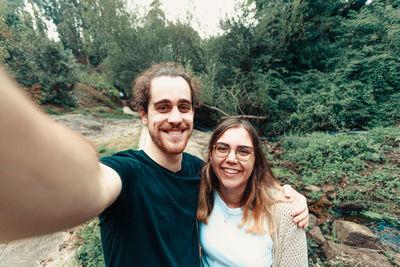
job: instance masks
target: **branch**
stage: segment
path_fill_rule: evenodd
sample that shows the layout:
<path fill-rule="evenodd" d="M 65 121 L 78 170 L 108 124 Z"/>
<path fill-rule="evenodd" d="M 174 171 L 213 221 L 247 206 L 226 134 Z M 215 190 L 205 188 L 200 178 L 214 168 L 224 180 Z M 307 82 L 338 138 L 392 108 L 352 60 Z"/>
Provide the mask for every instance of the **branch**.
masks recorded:
<path fill-rule="evenodd" d="M 203 103 L 202 106 L 204 106 L 210 109 L 217 111 L 221 113 L 227 117 L 231 116 L 230 115 L 220 109 L 216 108 L 217 107 L 210 106 L 206 104 Z"/>
<path fill-rule="evenodd" d="M 235 116 L 226 116 L 221 118 L 224 119 L 225 119 L 229 117 L 230 118 L 239 118 L 250 119 L 263 120 L 268 118 L 266 116 L 262 116 L 248 115 L 237 115 Z"/>
<path fill-rule="evenodd" d="M 204 106 L 208 108 L 219 112 L 223 114 L 225 116 L 221 117 L 221 119 L 232 118 L 239 118 L 250 119 L 263 120 L 268 118 L 265 116 L 246 115 L 233 115 L 235 116 L 230 115 L 218 108 L 211 106 L 208 105 L 203 103 L 202 106 Z"/>

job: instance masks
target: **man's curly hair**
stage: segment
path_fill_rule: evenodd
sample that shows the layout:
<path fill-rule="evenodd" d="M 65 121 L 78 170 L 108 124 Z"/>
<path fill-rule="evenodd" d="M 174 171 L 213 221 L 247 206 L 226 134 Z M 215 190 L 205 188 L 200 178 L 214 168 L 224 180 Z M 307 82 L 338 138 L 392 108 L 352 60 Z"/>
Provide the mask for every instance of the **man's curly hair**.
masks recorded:
<path fill-rule="evenodd" d="M 163 76 L 174 77 L 182 77 L 188 84 L 190 88 L 191 92 L 191 99 L 193 108 L 196 108 L 200 104 L 199 95 L 201 91 L 201 86 L 199 81 L 195 77 L 191 77 L 187 74 L 182 66 L 176 63 L 170 62 L 155 64 L 138 75 L 134 82 L 133 91 L 133 97 L 128 102 L 129 107 L 134 110 L 138 111 L 142 108 L 147 114 L 148 110 L 148 105 L 150 97 L 150 90 L 152 79 Z"/>

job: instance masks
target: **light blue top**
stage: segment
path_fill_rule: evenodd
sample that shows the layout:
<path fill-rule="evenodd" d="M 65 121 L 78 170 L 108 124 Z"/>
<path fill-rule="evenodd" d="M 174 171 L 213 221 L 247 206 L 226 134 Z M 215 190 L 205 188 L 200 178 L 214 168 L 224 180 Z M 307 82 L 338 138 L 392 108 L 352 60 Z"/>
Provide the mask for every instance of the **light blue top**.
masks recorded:
<path fill-rule="evenodd" d="M 200 223 L 200 241 L 202 249 L 202 262 L 203 266 L 217 267 L 226 266 L 233 267 L 237 266 L 256 267 L 262 267 L 271 266 L 273 261 L 272 254 L 273 246 L 273 242 L 269 234 L 252 234 L 245 231 L 247 228 L 247 223 L 241 228 L 237 228 L 242 219 L 242 209 L 238 208 L 230 209 L 223 201 L 217 192 L 214 192 L 214 205 L 212 213 L 208 220 L 208 224 Z M 265 222 L 265 228 L 267 231 L 267 222 Z"/>

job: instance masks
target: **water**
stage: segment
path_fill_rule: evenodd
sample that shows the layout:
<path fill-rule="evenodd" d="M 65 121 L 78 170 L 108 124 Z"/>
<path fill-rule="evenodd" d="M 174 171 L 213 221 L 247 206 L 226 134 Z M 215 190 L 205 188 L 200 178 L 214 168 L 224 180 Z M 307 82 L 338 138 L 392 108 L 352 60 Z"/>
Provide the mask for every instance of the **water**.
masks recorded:
<path fill-rule="evenodd" d="M 400 253 L 400 227 L 397 227 L 387 222 L 383 221 L 381 222 L 371 222 L 366 224 L 366 226 L 370 228 L 373 233 L 381 239 L 384 244 L 392 248 L 398 253 Z"/>

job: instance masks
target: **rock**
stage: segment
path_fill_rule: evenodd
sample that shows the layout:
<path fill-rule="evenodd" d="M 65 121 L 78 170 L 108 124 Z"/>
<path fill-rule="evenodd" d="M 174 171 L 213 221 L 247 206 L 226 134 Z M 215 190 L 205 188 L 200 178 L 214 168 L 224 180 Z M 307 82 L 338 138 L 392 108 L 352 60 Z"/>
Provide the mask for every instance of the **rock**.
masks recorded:
<path fill-rule="evenodd" d="M 134 111 L 127 106 L 123 106 L 123 113 L 130 115 L 132 115 L 138 117 L 140 116 L 139 113 Z"/>
<path fill-rule="evenodd" d="M 132 119 L 117 119 L 105 118 L 97 117 L 92 115 L 76 114 L 66 114 L 64 115 L 53 115 L 52 118 L 75 131 L 79 132 L 83 135 L 90 141 L 96 144 L 103 144 L 111 140 L 114 140 L 118 138 L 121 138 L 137 136 L 139 138 L 140 131 L 143 126 L 141 120 L 132 116 Z"/>
<path fill-rule="evenodd" d="M 326 240 L 322 233 L 320 228 L 317 226 L 311 229 L 312 230 L 307 231 L 307 235 L 319 245 L 322 245 Z"/>
<path fill-rule="evenodd" d="M 331 207 L 329 206 L 332 206 L 331 202 L 330 202 L 326 196 L 327 195 L 323 195 L 318 202 L 323 205 Z"/>
<path fill-rule="evenodd" d="M 311 227 L 317 226 L 318 224 L 318 219 L 315 215 L 310 213 L 309 216 L 309 223 Z"/>
<path fill-rule="evenodd" d="M 327 260 L 331 260 L 335 262 L 334 266 L 352 266 L 375 267 L 391 267 L 392 265 L 388 259 L 382 254 L 382 251 L 364 248 L 357 248 L 349 246 L 342 244 L 337 244 L 331 241 L 328 241 L 323 244 L 322 249 L 326 256 Z"/>
<path fill-rule="evenodd" d="M 342 212 L 347 214 L 351 212 L 360 212 L 364 210 L 365 210 L 365 205 L 364 203 L 353 201 L 355 202 L 344 202 L 339 204 L 338 208 L 342 210 Z"/>
<path fill-rule="evenodd" d="M 336 189 L 334 185 L 328 184 L 330 185 L 322 185 L 321 187 L 323 192 L 326 193 L 334 192 Z"/>
<path fill-rule="evenodd" d="M 43 236 L 21 240 L 13 241 L 5 245 L 0 255 L 0 266 L 19 266 L 24 267 L 39 266 L 43 266 L 42 263 L 51 264 L 53 261 L 70 253 L 71 252 L 61 249 L 60 251 L 60 245 L 70 241 L 70 234 L 66 232 L 59 232 Z M 73 256 L 71 260 L 75 259 Z"/>
<path fill-rule="evenodd" d="M 320 192 L 322 191 L 321 187 L 319 187 L 315 185 L 308 185 L 310 186 L 306 186 L 305 189 L 309 191 Z"/>
<path fill-rule="evenodd" d="M 400 267 L 400 254 L 396 254 L 393 260 L 393 262 L 394 266 L 399 267 Z"/>
<path fill-rule="evenodd" d="M 368 248 L 372 249 L 383 250 L 384 246 L 380 239 L 375 235 L 372 232 L 368 227 L 351 222 L 345 221 L 335 220 L 332 226 L 336 228 L 337 236 L 340 242 L 346 245 L 358 247 L 363 248 Z"/>
<path fill-rule="evenodd" d="M 1 255 L 3 250 L 7 247 L 7 244 L 2 243 L 1 245 L 0 243 L 0 255 Z"/>
<path fill-rule="evenodd" d="M 71 251 L 70 253 L 62 255 L 58 258 L 55 258 L 54 261 L 51 262 L 44 266 L 49 267 L 73 267 L 82 266 L 79 262 L 77 258 L 76 253 L 75 251 Z"/>

